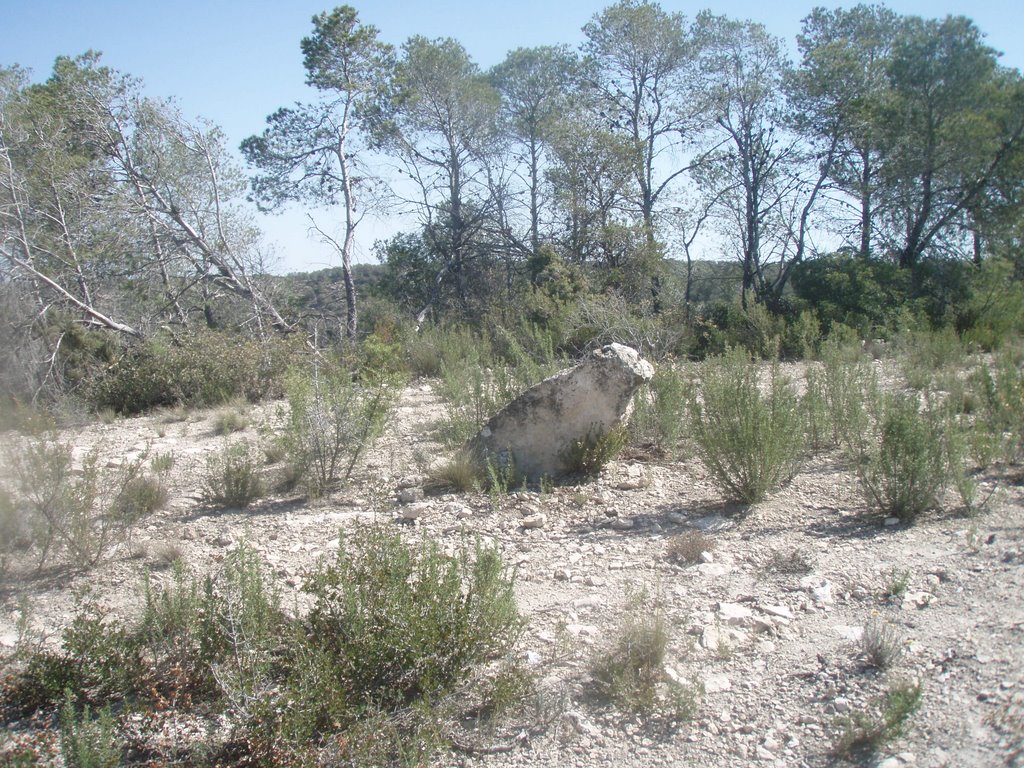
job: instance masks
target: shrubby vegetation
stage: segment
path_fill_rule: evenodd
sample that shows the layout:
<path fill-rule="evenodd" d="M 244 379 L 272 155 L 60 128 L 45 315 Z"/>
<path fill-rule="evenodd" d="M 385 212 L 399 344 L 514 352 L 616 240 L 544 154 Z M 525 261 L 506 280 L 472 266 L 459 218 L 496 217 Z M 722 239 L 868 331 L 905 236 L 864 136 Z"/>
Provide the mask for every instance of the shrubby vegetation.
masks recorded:
<path fill-rule="evenodd" d="M 583 46 L 519 49 L 484 73 L 456 40 L 412 37 L 396 52 L 347 6 L 317 16 L 301 48 L 315 100 L 273 113 L 264 132 L 242 143 L 255 178 L 233 164 L 221 131 L 143 93 L 139 81 L 103 66 L 97 54 L 58 59 L 48 80 L 35 84 L 17 67 L 0 68 L 0 359 L 0 426 L 22 430 L 7 442 L 0 488 L 0 571 L 13 559 L 85 569 L 130 540 L 131 530 L 166 501 L 161 471 L 138 462 L 110 469 L 55 437 L 53 423 L 84 412 L 122 415 L 286 397 L 283 433 L 261 443 L 236 442 L 209 460 L 204 495 L 215 506 L 244 508 L 267 492 L 262 456 L 283 466 L 284 484 L 316 499 L 343 485 L 385 424 L 407 378 L 430 377 L 447 410 L 437 432 L 456 457 L 433 478 L 434 485 L 501 495 L 522 485 L 513 468 L 477 467 L 458 448 L 515 395 L 602 343 L 628 343 L 659 365 L 627 429 L 582 440 L 570 450 L 581 474 L 595 473 L 620 450 L 667 459 L 698 453 L 725 498 L 755 505 L 788 481 L 811 454 L 829 452 L 857 475 L 868 511 L 912 521 L 936 508 L 980 509 L 979 472 L 1024 458 L 1024 255 L 1020 192 L 1024 154 L 1024 80 L 1000 64 L 969 19 L 901 16 L 879 6 L 812 11 L 803 22 L 795 66 L 763 26 L 703 13 L 691 21 L 654 3 L 620 0 L 588 21 Z M 450 557 L 379 528 L 344 536 L 339 556 L 306 579 L 309 613 L 289 616 L 250 548 L 239 547 L 219 572 L 202 578 L 177 561 L 167 584 L 147 583 L 139 621 L 115 619 L 87 600 L 57 646 L 23 649 L 21 672 L 3 691 L 5 706 L 18 713 L 58 712 L 65 763 L 103 766 L 138 748 L 123 718 L 136 705 L 158 710 L 172 702 L 223 713 L 231 734 L 185 757 L 214 764 L 420 764 L 442 744 L 464 693 L 490 711 L 529 682 L 508 655 L 521 629 L 509 577 L 495 551 L 479 546 Z M 668 627 L 659 615 L 628 621 L 591 667 L 600 692 L 624 708 L 688 715 L 693 693 L 664 678 Z M 338 248 L 341 267 L 305 275 L 273 277 L 246 207 L 248 193 L 265 206 L 310 203 L 339 214 L 341 238 L 322 221 L 315 227 Z M 370 145 L 418 186 L 403 232 L 377 245 L 377 265 L 351 264 L 356 225 L 388 180 L 373 177 Z M 900 684 L 840 729 L 838 752 L 873 749 L 897 735 L 918 704 L 920 689 Z M 700 557 L 708 542 L 677 540 L 666 556 L 685 564 Z M 899 381 L 882 388 L 875 359 L 899 358 Z M 810 567 L 793 552 L 770 566 L 791 574 Z M 804 380 L 783 376 L 780 360 L 806 361 Z M 225 411 L 217 431 L 240 432 L 245 420 Z"/>
<path fill-rule="evenodd" d="M 221 711 L 229 728 L 227 736 L 176 743 L 174 758 L 209 764 L 309 765 L 325 759 L 365 766 L 425 761 L 445 743 L 445 735 L 460 715 L 460 701 L 501 694 L 515 665 L 510 656 L 523 627 L 512 591 L 512 579 L 496 550 L 481 545 L 465 547 L 454 556 L 444 555 L 436 545 L 415 545 L 394 532 L 370 526 L 345 535 L 335 559 L 312 573 L 305 588 L 313 603 L 307 614 L 292 616 L 286 613 L 254 550 L 246 543 L 233 551 L 218 572 L 203 578 L 176 564 L 171 579 L 158 587 L 148 578 L 144 585 L 145 604 L 139 620 L 113 619 L 91 600 L 84 601 L 58 647 L 23 645 L 21 670 L 2 690 L 3 709 L 27 715 L 57 706 L 61 711 L 61 746 L 69 765 L 116 765 L 127 751 L 150 750 L 147 731 L 131 724 L 133 711 L 140 706 L 160 708 L 173 700 L 179 714 Z M 505 665 L 487 666 L 496 659 L 506 659 Z"/>

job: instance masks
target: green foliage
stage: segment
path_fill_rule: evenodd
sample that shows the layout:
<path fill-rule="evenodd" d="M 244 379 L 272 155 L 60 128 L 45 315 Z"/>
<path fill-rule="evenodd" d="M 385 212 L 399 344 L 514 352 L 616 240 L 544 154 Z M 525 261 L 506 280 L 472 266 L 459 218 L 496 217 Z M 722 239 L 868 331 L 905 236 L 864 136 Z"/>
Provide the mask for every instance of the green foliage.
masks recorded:
<path fill-rule="evenodd" d="M 667 359 L 658 366 L 652 379 L 634 398 L 634 410 L 629 422 L 630 445 L 635 448 L 652 450 L 669 457 L 675 457 L 686 430 L 686 409 L 691 387 L 684 367 Z"/>
<path fill-rule="evenodd" d="M 721 357 L 709 359 L 699 368 L 696 391 L 690 402 L 691 426 L 695 442 L 706 465 L 719 486 L 734 499 L 749 504 L 758 502 L 791 478 L 803 459 L 805 444 L 802 416 L 798 399 L 791 385 L 781 374 L 777 363 L 771 364 L 765 392 L 760 385 L 760 369 L 743 350 L 733 349 Z"/>
<path fill-rule="evenodd" d="M 867 665 L 882 670 L 891 668 L 902 654 L 904 641 L 902 637 L 890 624 L 872 620 L 867 623 L 863 630 L 860 642 L 860 649 L 861 655 Z"/>
<path fill-rule="evenodd" d="M 860 757 L 873 754 L 885 745 L 898 738 L 905 732 L 909 720 L 920 706 L 922 690 L 919 684 L 900 682 L 891 686 L 881 699 L 869 702 L 864 711 L 838 721 L 839 731 L 834 748 L 835 754 L 845 757 Z"/>
<path fill-rule="evenodd" d="M 222 435 L 226 435 L 245 430 L 249 424 L 249 417 L 247 411 L 243 406 L 235 405 L 218 412 L 215 416 L 213 422 L 213 430 L 215 434 Z"/>
<path fill-rule="evenodd" d="M 696 320 L 698 334 L 695 352 L 700 357 L 723 355 L 729 348 L 740 347 L 757 357 L 765 359 L 773 358 L 778 354 L 780 341 L 786 331 L 784 318 L 774 316 L 762 304 L 751 304 L 745 311 L 738 302 L 718 301 L 705 311 L 704 315 Z"/>
<path fill-rule="evenodd" d="M 980 366 L 971 375 L 972 392 L 978 403 L 971 436 L 976 459 L 984 466 L 997 457 L 1007 461 L 1018 461 L 1024 454 L 1024 369 L 1015 350 L 1009 347 L 997 352 L 991 366 Z"/>
<path fill-rule="evenodd" d="M 97 717 L 93 718 L 88 705 L 84 706 L 79 717 L 73 697 L 69 689 L 66 694 L 60 717 L 60 740 L 61 752 L 66 768 L 115 768 L 121 764 L 122 747 L 116 733 L 114 719 L 108 706 L 100 710 Z"/>
<path fill-rule="evenodd" d="M 967 347 L 951 327 L 934 331 L 907 331 L 899 336 L 896 344 L 898 357 L 905 380 L 912 389 L 926 390 L 934 384 L 942 372 L 951 370 L 956 371 L 966 366 L 968 353 Z"/>
<path fill-rule="evenodd" d="M 610 461 L 620 454 L 628 440 L 628 429 L 624 426 L 618 426 L 606 431 L 600 430 L 593 430 L 583 437 L 570 443 L 562 457 L 568 473 L 586 476 L 596 475 Z"/>
<path fill-rule="evenodd" d="M 829 425 L 831 434 L 828 444 L 833 445 L 843 444 L 849 448 L 858 445 L 869 425 L 869 406 L 877 396 L 877 381 L 871 362 L 865 356 L 859 343 L 854 340 L 845 340 L 834 334 L 823 343 L 821 350 L 822 365 L 820 374 L 813 377 L 820 386 L 820 392 L 826 411 L 825 417 L 817 426 Z M 819 434 L 818 439 L 826 437 Z"/>
<path fill-rule="evenodd" d="M 461 357 L 446 355 L 441 364 L 441 378 L 438 384 L 438 392 L 445 401 L 446 421 L 442 428 L 442 437 L 451 448 L 459 448 L 477 433 L 484 423 L 525 390 L 555 372 L 558 367 L 552 347 L 541 333 L 530 338 L 532 349 L 528 349 L 515 335 L 505 329 L 498 328 L 494 342 L 489 338 L 477 337 L 471 342 L 464 338 L 460 341 Z"/>
<path fill-rule="evenodd" d="M 204 486 L 204 498 L 208 503 L 223 508 L 244 509 L 265 494 L 265 487 L 259 468 L 259 463 L 256 451 L 247 442 L 243 441 L 224 448 L 220 453 L 211 455 L 207 461 L 207 468 Z"/>
<path fill-rule="evenodd" d="M 20 646 L 18 671 L 3 683 L 0 707 L 16 716 L 33 716 L 64 706 L 62 745 L 69 764 L 95 765 L 123 749 L 105 712 L 172 707 L 183 716 L 220 714 L 231 727 L 231 739 L 213 749 L 217 764 L 304 765 L 342 757 L 359 765 L 418 765 L 444 744 L 453 719 L 462 712 L 453 702 L 481 702 L 476 715 L 492 717 L 514 706 L 533 688 L 528 676 L 507 657 L 524 627 L 515 602 L 512 578 L 495 549 L 479 545 L 446 556 L 436 544 L 412 545 L 385 528 L 363 528 L 343 537 L 336 560 L 314 569 L 305 585 L 312 605 L 306 617 L 287 617 L 254 549 L 244 542 L 229 553 L 221 568 L 201 578 L 177 560 L 167 582 L 156 586 L 148 575 L 143 583 L 144 606 L 138 621 L 111 619 L 93 600 L 82 600 L 58 647 Z M 211 745 L 201 738 L 176 745 L 175 760 L 202 762 Z M 89 707 L 102 707 L 100 719 L 92 718 Z"/>
<path fill-rule="evenodd" d="M 596 652 L 591 662 L 591 672 L 599 692 L 617 706 L 628 712 L 646 715 L 661 714 L 678 723 L 691 719 L 696 712 L 699 690 L 696 685 L 691 689 L 668 677 L 665 671 L 665 661 L 671 637 L 666 619 L 660 610 L 648 612 L 637 606 L 628 613 L 619 626 L 609 646 Z"/>
<path fill-rule="evenodd" d="M 401 707 L 421 698 L 432 698 L 449 691 L 465 677 L 473 665 L 508 651 L 517 640 L 522 626 L 509 577 L 496 550 L 478 546 L 455 557 L 445 556 L 435 544 L 425 544 L 417 550 L 405 543 L 398 534 L 379 528 L 365 528 L 342 540 L 336 562 L 319 571 L 305 586 L 315 601 L 309 616 L 310 642 L 333 660 L 330 668 L 348 694 L 349 706 L 358 707 L 372 702 L 386 708 Z"/>
<path fill-rule="evenodd" d="M 792 275 L 792 283 L 796 296 L 814 309 L 826 333 L 830 333 L 832 326 L 840 323 L 854 329 L 861 338 L 884 338 L 902 325 L 900 308 L 905 306 L 909 290 L 910 274 L 888 261 L 865 259 L 856 254 L 837 253 L 832 255 L 806 260 L 795 266 Z"/>
<path fill-rule="evenodd" d="M 156 336 L 128 349 L 100 376 L 89 386 L 86 397 L 91 406 L 97 409 L 109 408 L 121 414 L 135 414 L 156 408 L 181 404 L 198 407 L 220 404 L 237 397 L 252 401 L 279 394 L 282 388 L 281 372 L 286 370 L 294 352 L 288 342 L 281 340 L 258 341 L 224 333 L 206 332 L 168 343 Z"/>
<path fill-rule="evenodd" d="M 399 381 L 392 377 L 378 376 L 366 381 L 355 381 L 350 371 L 317 364 L 309 377 L 294 370 L 288 380 L 289 419 L 282 440 L 293 469 L 292 474 L 309 498 L 319 498 L 330 492 L 337 484 L 347 481 L 360 458 L 382 431 L 394 407 L 399 391 Z"/>
<path fill-rule="evenodd" d="M 56 705 L 69 689 L 76 700 L 98 702 L 122 698 L 141 689 L 146 680 L 141 645 L 129 630 L 86 595 L 79 603 L 70 624 L 62 631 L 59 649 L 38 648 L 29 654 L 26 663 L 14 676 L 4 694 L 4 703 L 15 711 L 27 715 L 41 709 Z"/>
<path fill-rule="evenodd" d="M 77 568 L 94 565 L 115 545 L 127 540 L 134 526 L 165 504 L 167 497 L 161 478 L 145 475 L 142 461 L 129 462 L 118 468 L 104 471 L 99 468 L 99 448 L 77 459 L 71 445 L 61 441 L 54 431 L 5 446 L 6 459 L 13 479 L 13 493 L 4 492 L 5 501 L 0 504 L 0 523 L 11 536 L 10 541 L 35 552 L 38 568 L 50 564 L 51 556 L 60 556 Z"/>
<path fill-rule="evenodd" d="M 858 475 L 862 488 L 870 501 L 887 514 L 909 522 L 926 510 L 940 506 L 949 475 L 941 415 L 929 407 L 922 411 L 916 396 L 886 394 L 881 401 L 877 427 L 877 444 L 873 434 L 863 445 L 858 464 Z"/>

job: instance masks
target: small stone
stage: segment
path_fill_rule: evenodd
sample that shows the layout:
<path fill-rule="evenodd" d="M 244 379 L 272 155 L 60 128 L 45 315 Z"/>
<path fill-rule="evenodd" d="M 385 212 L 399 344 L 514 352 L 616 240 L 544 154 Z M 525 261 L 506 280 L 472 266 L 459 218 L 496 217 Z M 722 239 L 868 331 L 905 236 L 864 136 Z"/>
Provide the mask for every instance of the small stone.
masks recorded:
<path fill-rule="evenodd" d="M 851 709 L 851 703 L 849 699 L 842 697 L 838 697 L 832 701 L 832 707 L 835 712 L 841 714 L 848 713 Z"/>
<path fill-rule="evenodd" d="M 753 614 L 750 608 L 736 604 L 723 602 L 718 604 L 718 613 L 723 623 L 733 626 L 746 626 L 750 624 Z"/>
<path fill-rule="evenodd" d="M 631 518 L 616 517 L 610 522 L 610 527 L 615 530 L 631 530 L 634 526 L 634 520 Z"/>
<path fill-rule="evenodd" d="M 538 512 L 527 516 L 521 519 L 520 526 L 525 529 L 538 529 L 543 528 L 546 524 L 546 514 Z"/>
<path fill-rule="evenodd" d="M 709 515 L 693 520 L 689 520 L 686 524 L 699 530 L 710 532 L 715 532 L 727 530 L 735 525 L 734 521 L 728 519 L 720 515 Z"/>
<path fill-rule="evenodd" d="M 566 630 L 571 635 L 575 637 L 588 638 L 594 638 L 598 637 L 600 633 L 598 627 L 593 625 L 577 624 L 573 623 L 566 625 Z"/>
<path fill-rule="evenodd" d="M 397 496 L 397 499 L 400 504 L 411 504 L 420 501 L 424 498 L 424 490 L 420 487 L 414 487 L 412 488 L 404 488 L 400 490 Z"/>
<path fill-rule="evenodd" d="M 703 684 L 706 693 L 714 693 L 723 692 L 731 689 L 731 682 L 726 674 L 716 673 L 711 673 L 703 677 Z M 724 715 L 728 713 L 723 713 L 722 721 L 727 722 Z"/>
<path fill-rule="evenodd" d="M 572 577 L 572 573 L 570 569 L 566 568 L 560 568 L 554 570 L 554 579 L 560 581 L 571 581 Z"/>
<path fill-rule="evenodd" d="M 730 569 L 728 565 L 721 563 L 702 563 L 696 566 L 696 570 L 700 572 L 704 576 L 710 578 L 719 578 L 729 573 Z"/>
<path fill-rule="evenodd" d="M 402 508 L 399 513 L 401 519 L 408 521 L 415 521 L 421 518 L 430 508 L 429 504 L 420 502 L 411 504 Z"/>
<path fill-rule="evenodd" d="M 584 583 L 590 586 L 596 587 L 603 586 L 607 585 L 607 580 L 603 578 L 593 575 L 589 575 L 584 579 Z"/>
<path fill-rule="evenodd" d="M 400 479 L 397 487 L 400 489 L 408 489 L 417 487 L 422 485 L 425 479 L 423 476 L 417 475 L 410 475 Z"/>
<path fill-rule="evenodd" d="M 919 608 L 925 608 L 938 599 L 932 593 L 920 591 L 921 592 L 909 592 L 904 595 L 901 606 L 904 609 Z"/>
<path fill-rule="evenodd" d="M 775 755 L 769 750 L 763 746 L 758 746 L 755 751 L 755 753 L 758 759 L 768 761 L 775 761 Z"/>
<path fill-rule="evenodd" d="M 216 546 L 221 547 L 228 547 L 233 544 L 233 540 L 231 536 L 225 533 L 219 535 L 214 539 L 212 543 Z"/>
<path fill-rule="evenodd" d="M 842 639 L 852 642 L 858 642 L 863 638 L 864 626 L 859 626 L 837 625 L 832 628 Z"/>
<path fill-rule="evenodd" d="M 894 527 L 899 525 L 901 521 L 898 517 L 887 517 L 884 521 L 884 526 L 889 527 Z"/>
<path fill-rule="evenodd" d="M 714 558 L 712 553 L 708 551 L 702 551 L 699 556 L 701 561 L 706 564 L 710 564 L 714 562 Z"/>
<path fill-rule="evenodd" d="M 761 605 L 760 610 L 765 613 L 778 618 L 782 618 L 790 620 L 794 619 L 794 615 L 791 609 L 783 605 Z"/>

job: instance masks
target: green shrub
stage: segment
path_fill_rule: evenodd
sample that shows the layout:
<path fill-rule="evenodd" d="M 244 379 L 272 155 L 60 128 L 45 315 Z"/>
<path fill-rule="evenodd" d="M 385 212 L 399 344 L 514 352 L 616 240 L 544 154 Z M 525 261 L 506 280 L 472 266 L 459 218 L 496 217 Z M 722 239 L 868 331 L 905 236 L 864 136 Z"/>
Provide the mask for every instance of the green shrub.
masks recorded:
<path fill-rule="evenodd" d="M 780 373 L 778 363 L 772 364 L 767 383 L 767 391 L 763 393 L 759 384 L 759 366 L 753 362 L 745 351 L 733 349 L 721 357 L 706 360 L 698 370 L 697 392 L 690 402 L 691 428 L 701 456 L 715 480 L 726 493 L 740 502 L 751 504 L 760 501 L 791 478 L 803 459 L 805 445 L 803 421 L 798 399 L 791 385 Z"/>
<path fill-rule="evenodd" d="M 901 681 L 893 685 L 880 699 L 870 702 L 864 711 L 838 721 L 839 730 L 834 749 L 838 756 L 857 758 L 873 754 L 883 746 L 898 738 L 905 732 L 909 719 L 919 709 L 922 692 L 920 685 Z"/>
<path fill-rule="evenodd" d="M 49 564 L 52 556 L 64 558 L 77 568 L 94 565 L 115 545 L 126 541 L 135 525 L 166 503 L 166 493 L 159 479 L 144 475 L 142 461 L 131 462 L 112 470 L 102 472 L 99 466 L 99 449 L 94 449 L 76 464 L 72 447 L 52 432 L 6 446 L 5 454 L 13 482 L 13 491 L 0 506 L 1 523 L 11 536 L 10 542 L 35 552 L 39 569 Z"/>
<path fill-rule="evenodd" d="M 865 356 L 860 343 L 840 331 L 827 339 L 821 346 L 821 365 L 819 382 L 827 413 L 824 422 L 831 428 L 831 445 L 843 445 L 849 450 L 856 450 L 869 426 L 870 418 L 870 406 L 877 397 L 877 381 L 871 361 Z"/>
<path fill-rule="evenodd" d="M 683 367 L 666 360 L 658 367 L 652 380 L 634 398 L 635 407 L 629 423 L 630 444 L 635 448 L 652 450 L 670 457 L 675 457 L 686 429 L 686 410 L 690 386 Z"/>
<path fill-rule="evenodd" d="M 1016 351 L 1011 348 L 1006 348 L 995 355 L 992 366 L 980 366 L 971 376 L 972 389 L 978 401 L 978 406 L 974 424 L 976 455 L 983 467 L 996 457 L 1011 462 L 1019 460 L 1024 454 L 1024 370 L 1017 359 Z"/>
<path fill-rule="evenodd" d="M 113 718 L 109 707 L 102 708 L 94 720 L 88 705 L 84 706 L 79 717 L 71 691 L 67 691 L 60 717 L 60 740 L 61 752 L 66 768 L 115 768 L 121 764 L 122 754 L 122 746 L 117 735 Z"/>
<path fill-rule="evenodd" d="M 922 411 L 915 396 L 888 394 L 882 398 L 877 444 L 866 443 L 858 465 L 858 475 L 863 489 L 870 501 L 887 514 L 911 522 L 925 510 L 940 506 L 949 475 L 942 422 L 939 414 L 930 408 Z"/>
<path fill-rule="evenodd" d="M 263 342 L 239 336 L 214 332 L 205 332 L 175 340 L 154 337 L 129 348 L 87 388 L 86 398 L 96 410 L 108 408 L 123 414 L 136 414 L 159 407 L 168 407 L 180 404 L 197 407 L 221 404 L 237 397 L 252 401 L 279 394 L 282 386 L 281 375 L 295 356 L 292 343 L 274 338 Z"/>
<path fill-rule="evenodd" d="M 890 624 L 871 620 L 865 626 L 861 637 L 860 646 L 861 655 L 867 665 L 882 670 L 891 668 L 903 653 L 903 638 Z"/>
<path fill-rule="evenodd" d="M 782 340 L 780 352 L 785 358 L 811 360 L 816 359 L 822 338 L 822 329 L 817 317 L 813 311 L 804 310 L 786 324 Z"/>
<path fill-rule="evenodd" d="M 586 476 L 596 475 L 610 461 L 620 454 L 628 440 L 628 432 L 626 426 L 618 426 L 606 431 L 592 431 L 582 438 L 571 442 L 562 457 L 568 473 Z"/>
<path fill-rule="evenodd" d="M 558 366 L 551 350 L 540 344 L 541 350 L 535 354 L 527 351 L 511 333 L 499 328 L 497 332 L 501 348 L 499 353 L 490 340 L 481 339 L 475 345 L 463 347 L 464 356 L 443 360 L 441 366 L 441 378 L 437 386 L 438 393 L 445 401 L 446 421 L 442 428 L 442 438 L 450 448 L 459 448 L 475 435 L 486 421 L 528 388 L 555 372 Z"/>
<path fill-rule="evenodd" d="M 629 612 L 617 630 L 610 645 L 596 652 L 591 662 L 591 671 L 599 693 L 627 712 L 647 715 L 662 714 L 678 723 L 691 719 L 696 711 L 699 688 L 695 685 L 688 689 L 665 673 L 665 663 L 670 637 L 668 625 L 661 611 L 648 612 L 636 607 Z"/>
<path fill-rule="evenodd" d="M 896 343 L 898 357 L 905 381 L 911 388 L 922 391 L 931 388 L 943 371 L 956 370 L 964 367 L 967 359 L 967 348 L 951 327 L 934 331 L 907 331 L 899 336 Z"/>
<path fill-rule="evenodd" d="M 4 694 L 4 703 L 22 716 L 59 703 L 70 689 L 76 701 L 101 702 L 123 698 L 142 689 L 146 679 L 141 645 L 123 623 L 109 617 L 107 611 L 87 596 L 80 600 L 70 623 L 62 630 L 60 648 L 38 647 L 25 654 L 27 660 L 9 682 Z"/>
<path fill-rule="evenodd" d="M 211 455 L 208 460 L 203 499 L 212 505 L 223 508 L 244 509 L 265 494 L 265 486 L 259 470 L 259 463 L 255 452 L 246 441 L 228 447 L 217 454 Z"/>
<path fill-rule="evenodd" d="M 378 377 L 367 382 L 355 381 L 349 371 L 317 365 L 309 378 L 294 371 L 288 379 L 289 418 L 283 438 L 286 453 L 293 467 L 293 476 L 311 499 L 326 495 L 338 483 L 347 481 L 360 458 L 382 431 L 392 412 L 399 393 L 399 381 L 389 377 Z"/>
<path fill-rule="evenodd" d="M 508 651 L 518 638 L 522 627 L 511 581 L 496 550 L 477 546 L 474 552 L 463 551 L 458 557 L 445 556 L 433 542 L 416 549 L 405 543 L 399 534 L 380 528 L 365 528 L 342 540 L 336 561 L 315 574 L 305 587 L 315 600 L 309 616 L 310 642 L 331 654 L 333 672 L 349 692 L 350 705 L 357 707 L 370 703 L 387 708 L 402 707 L 419 698 L 434 698 L 463 681 L 473 665 Z"/>

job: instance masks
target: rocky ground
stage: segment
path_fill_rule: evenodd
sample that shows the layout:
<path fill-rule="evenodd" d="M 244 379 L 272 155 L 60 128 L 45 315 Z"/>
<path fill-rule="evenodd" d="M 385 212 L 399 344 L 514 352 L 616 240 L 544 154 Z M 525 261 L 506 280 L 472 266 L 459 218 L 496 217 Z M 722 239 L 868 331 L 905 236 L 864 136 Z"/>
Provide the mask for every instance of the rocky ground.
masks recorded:
<path fill-rule="evenodd" d="M 286 606 L 298 595 L 306 569 L 334 550 L 340 528 L 364 519 L 405 526 L 411 534 L 437 540 L 454 549 L 475 535 L 494 541 L 517 569 L 519 606 L 530 622 L 521 651 L 538 676 L 537 718 L 517 732 L 493 734 L 442 761 L 446 764 L 502 766 L 829 766 L 839 720 L 863 711 L 896 681 L 920 682 L 924 697 L 905 734 L 865 761 L 869 766 L 1024 766 L 1024 495 L 1019 468 L 994 471 L 983 479 L 984 493 L 995 491 L 985 511 L 975 517 L 930 513 L 913 526 L 891 525 L 867 507 L 839 454 L 816 457 L 785 489 L 750 509 L 728 507 L 697 457 L 670 462 L 622 458 L 589 483 L 496 498 L 481 494 L 420 497 L 421 475 L 445 453 L 431 435 L 444 410 L 428 381 L 406 389 L 393 422 L 351 485 L 322 503 L 306 504 L 290 497 L 268 499 L 243 512 L 210 511 L 200 503 L 207 457 L 229 440 L 256 439 L 282 417 L 278 403 L 253 408 L 246 431 L 225 437 L 214 433 L 212 411 L 175 420 L 164 414 L 89 426 L 68 436 L 83 453 L 97 446 L 111 466 L 131 457 L 173 454 L 172 503 L 142 526 L 131 543 L 87 574 L 33 579 L 6 587 L 0 612 L 0 653 L 9 653 L 16 640 L 17 599 L 27 598 L 34 628 L 52 636 L 68 621 L 86 586 L 104 604 L 126 616 L 138 607 L 141 575 L 179 555 L 196 568 L 213 568 L 242 540 L 250 541 L 282 584 Z M 588 668 L 595 653 L 611 641 L 623 619 L 659 609 L 672 629 L 668 675 L 704 690 L 695 719 L 679 727 L 617 711 L 594 696 Z M 879 671 L 864 662 L 861 635 L 887 626 L 904 650 L 889 670 Z M 671 557 L 680 537 L 696 528 L 713 542 L 689 565 Z"/>

